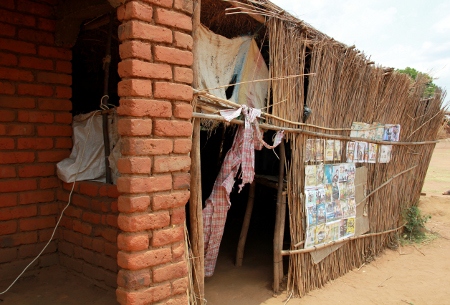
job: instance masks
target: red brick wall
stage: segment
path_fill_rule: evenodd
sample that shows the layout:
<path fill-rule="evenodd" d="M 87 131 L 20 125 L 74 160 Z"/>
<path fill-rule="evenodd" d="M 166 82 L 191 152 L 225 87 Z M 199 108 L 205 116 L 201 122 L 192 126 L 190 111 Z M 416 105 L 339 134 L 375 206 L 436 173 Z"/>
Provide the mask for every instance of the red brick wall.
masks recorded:
<path fill-rule="evenodd" d="M 118 287 L 116 282 L 118 269 L 117 262 L 117 218 L 118 214 L 117 201 L 118 194 L 116 186 L 97 182 L 80 181 L 75 184 L 70 206 L 66 209 L 59 228 L 59 248 L 60 264 L 102 284 L 113 287 Z M 72 185 L 64 183 L 63 189 L 57 191 L 57 198 L 59 199 L 61 208 L 66 207 Z"/>
<path fill-rule="evenodd" d="M 123 141 L 122 148 L 123 158 L 117 163 L 121 176 L 116 184 L 120 193 L 118 204 L 119 213 L 118 224 L 121 231 L 118 236 L 118 266 L 119 264 L 117 298 L 120 304 L 187 304 L 187 266 L 184 255 L 184 235 L 185 205 L 189 197 L 189 175 L 192 126 L 190 120 L 192 113 L 190 102 L 193 96 L 191 84 L 193 76 L 191 68 L 193 61 L 192 47 L 193 41 L 191 36 L 193 4 L 192 0 L 146 0 L 142 1 L 126 1 L 118 10 L 118 17 L 122 24 L 119 28 L 120 54 L 122 61 L 119 65 L 119 73 L 122 79 L 118 86 L 120 105 L 118 112 L 121 117 L 118 126 Z"/>
<path fill-rule="evenodd" d="M 35 1 L 15 0 L 0 0 L 0 272 L 3 277 L 15 276 L 42 248 L 49 238 L 56 221 L 59 208 L 56 199 L 56 190 L 60 186 L 56 174 L 55 164 L 70 154 L 71 142 L 71 94 L 71 50 L 54 47 L 54 7 L 56 0 Z M 58 259 L 56 241 L 53 241 L 45 253 L 38 261 L 38 267 L 56 263 Z"/>

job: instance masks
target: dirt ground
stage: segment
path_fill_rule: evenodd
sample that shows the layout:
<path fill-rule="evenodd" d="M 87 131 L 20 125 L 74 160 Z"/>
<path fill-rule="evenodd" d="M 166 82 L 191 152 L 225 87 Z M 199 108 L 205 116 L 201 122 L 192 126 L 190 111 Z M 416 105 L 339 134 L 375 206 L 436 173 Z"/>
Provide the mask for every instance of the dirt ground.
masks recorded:
<path fill-rule="evenodd" d="M 422 244 L 405 246 L 394 250 L 387 250 L 373 262 L 349 273 L 342 277 L 327 284 L 324 288 L 312 291 L 301 299 L 290 298 L 284 293 L 274 298 L 271 288 L 272 282 L 272 240 L 273 228 L 252 223 L 249 232 L 243 266 L 238 268 L 234 265 L 235 253 L 239 232 L 225 233 L 222 247 L 214 276 L 205 280 L 207 305 L 277 305 L 281 304 L 298 305 L 313 304 L 317 305 L 340 304 L 450 304 L 450 260 L 448 254 L 450 250 L 450 196 L 441 194 L 450 189 L 450 139 L 443 140 L 436 146 L 422 192 L 427 194 L 421 197 L 420 207 L 423 213 L 433 216 L 427 224 L 428 229 L 441 236 Z M 16 283 L 9 292 L 0 296 L 0 305 L 77 305 L 86 304 L 105 305 L 116 304 L 114 289 L 102 289 L 59 266 L 53 266 L 32 274 L 27 274 Z M 11 282 L 0 279 L 0 290 L 5 289 Z"/>

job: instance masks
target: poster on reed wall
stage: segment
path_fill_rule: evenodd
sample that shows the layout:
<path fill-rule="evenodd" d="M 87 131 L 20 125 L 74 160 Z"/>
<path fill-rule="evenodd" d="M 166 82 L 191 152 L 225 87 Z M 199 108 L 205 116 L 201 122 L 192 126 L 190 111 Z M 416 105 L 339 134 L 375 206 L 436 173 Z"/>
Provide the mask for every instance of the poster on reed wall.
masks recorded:
<path fill-rule="evenodd" d="M 325 164 L 321 163 L 316 165 L 305 165 L 305 194 L 306 222 L 307 226 L 306 235 L 305 248 L 313 247 L 352 236 L 355 234 L 355 221 L 356 211 L 355 188 L 354 180 L 356 168 L 354 163 L 347 163 Z"/>

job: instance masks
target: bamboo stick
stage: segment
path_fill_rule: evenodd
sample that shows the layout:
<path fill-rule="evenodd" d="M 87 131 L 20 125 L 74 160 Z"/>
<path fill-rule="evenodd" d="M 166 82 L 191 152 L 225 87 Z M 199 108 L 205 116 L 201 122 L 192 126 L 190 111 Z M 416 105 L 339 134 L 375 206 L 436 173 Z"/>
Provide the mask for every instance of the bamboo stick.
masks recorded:
<path fill-rule="evenodd" d="M 238 244 L 236 255 L 236 266 L 241 268 L 243 261 L 244 253 L 246 240 L 247 236 L 253 208 L 255 195 L 256 183 L 254 180 L 250 185 L 249 193 L 248 198 L 247 205 L 244 217 L 243 225 L 242 226 Z"/>
<path fill-rule="evenodd" d="M 281 251 L 281 255 L 283 256 L 290 255 L 307 253 L 312 252 L 326 248 L 346 242 L 363 238 L 371 237 L 388 234 L 399 230 L 404 227 L 404 225 L 400 226 L 400 227 L 382 232 L 365 234 L 362 235 L 349 237 L 341 240 L 330 242 L 330 243 L 305 249 L 289 250 L 285 250 Z"/>

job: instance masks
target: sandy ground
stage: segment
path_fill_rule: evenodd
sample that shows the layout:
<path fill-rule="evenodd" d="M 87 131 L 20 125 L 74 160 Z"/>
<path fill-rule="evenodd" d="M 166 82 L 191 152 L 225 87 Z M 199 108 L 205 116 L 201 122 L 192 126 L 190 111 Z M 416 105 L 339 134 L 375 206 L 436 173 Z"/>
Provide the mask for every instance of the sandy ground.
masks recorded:
<path fill-rule="evenodd" d="M 373 262 L 349 273 L 342 277 L 327 284 L 324 288 L 312 291 L 301 299 L 295 298 L 290 298 L 284 293 L 274 298 L 271 291 L 271 257 L 267 257 L 260 254 L 271 250 L 270 245 L 265 245 L 257 251 L 247 250 L 243 268 L 238 268 L 233 266 L 234 252 L 229 252 L 220 254 L 216 273 L 213 277 L 206 280 L 206 294 L 207 304 L 220 305 L 246 305 L 259 304 L 276 305 L 280 304 L 299 305 L 313 304 L 317 305 L 342 304 L 450 304 L 450 261 L 448 253 L 450 253 L 450 196 L 441 194 L 450 188 L 450 138 L 437 144 L 433 155 L 422 192 L 427 194 L 420 199 L 420 207 L 423 214 L 427 214 L 432 216 L 427 224 L 427 228 L 441 236 L 422 244 L 403 246 L 395 250 L 387 250 Z M 250 244 L 246 249 L 253 249 Z"/>

